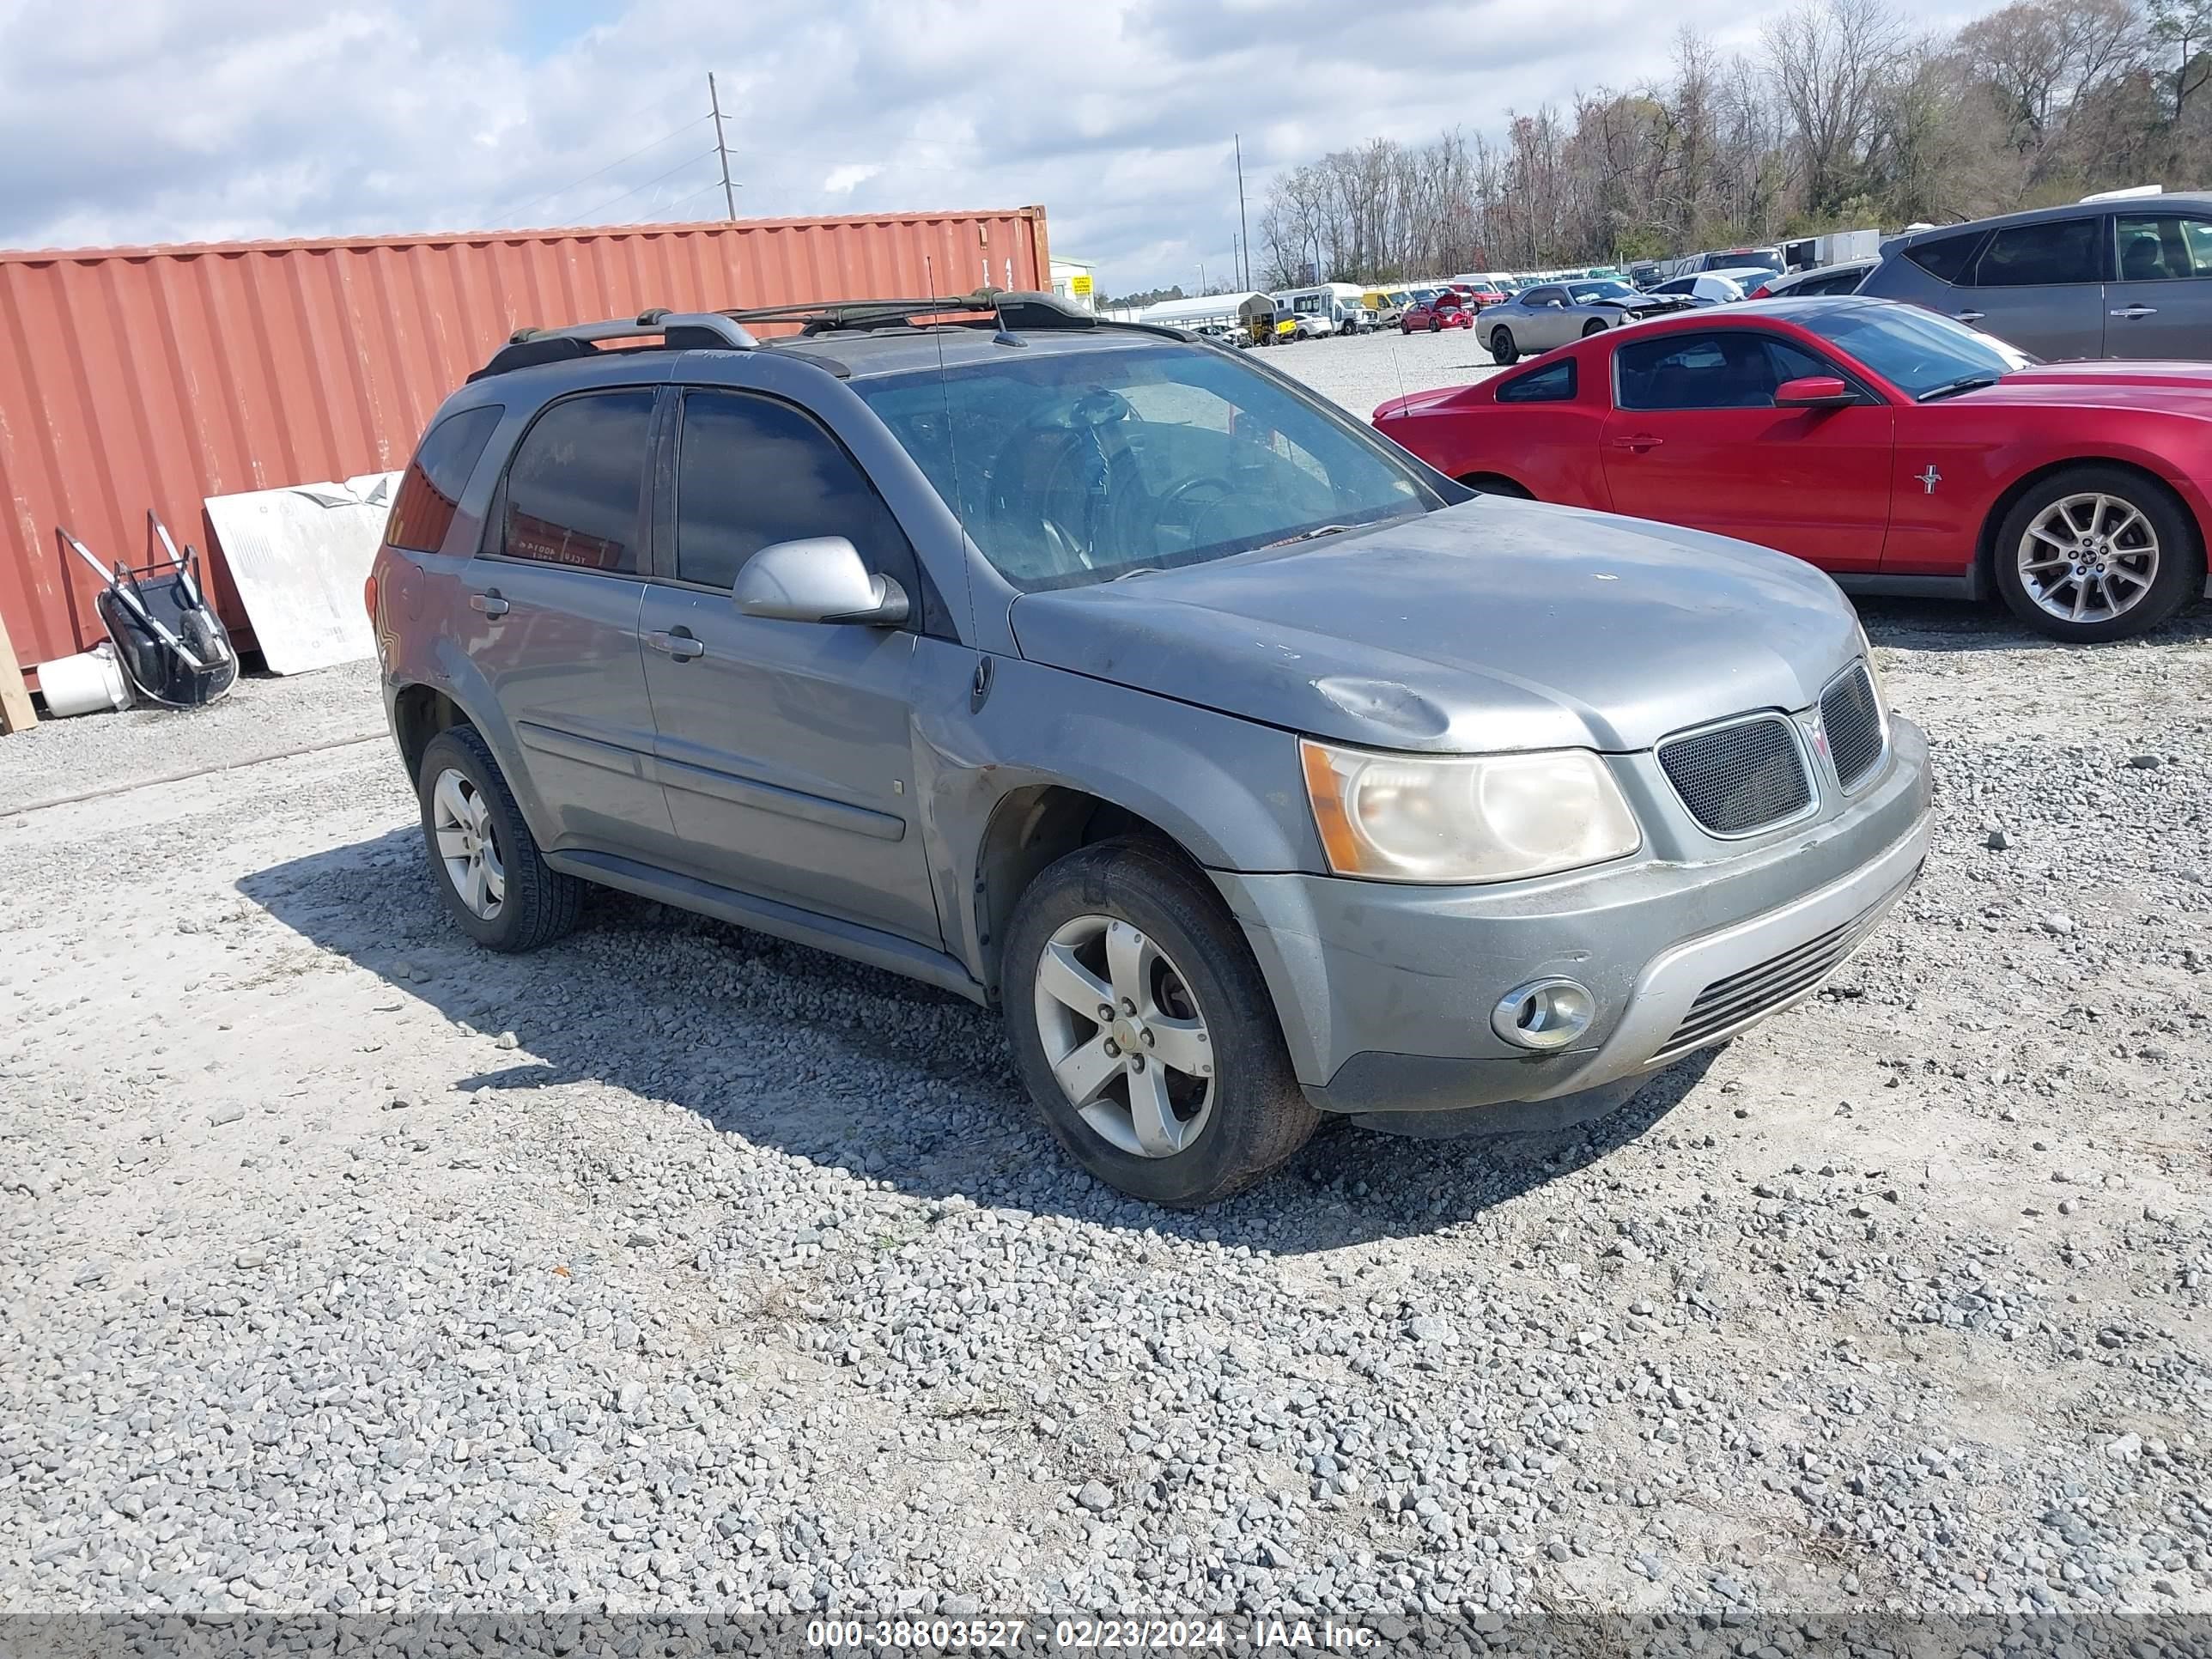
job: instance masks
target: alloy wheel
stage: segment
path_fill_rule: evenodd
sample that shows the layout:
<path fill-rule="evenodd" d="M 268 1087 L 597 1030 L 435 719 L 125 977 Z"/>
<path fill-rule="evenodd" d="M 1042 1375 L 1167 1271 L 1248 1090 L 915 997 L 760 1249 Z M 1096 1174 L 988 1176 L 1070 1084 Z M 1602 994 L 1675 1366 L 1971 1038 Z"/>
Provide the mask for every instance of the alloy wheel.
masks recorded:
<path fill-rule="evenodd" d="M 450 767 L 441 772 L 433 790 L 433 823 L 439 858 L 457 896 L 473 915 L 489 921 L 499 915 L 506 896 L 506 872 L 498 850 L 487 798 L 465 774 Z"/>
<path fill-rule="evenodd" d="M 1218 1089 L 1214 1051 L 1204 1015 L 1187 980 L 1158 943 L 1125 921 L 1089 914 L 1069 921 L 1053 933 L 1036 963 L 1033 994 L 1037 1029 L 1057 1083 L 1087 1126 L 1125 1154 L 1150 1158 L 1170 1158 L 1193 1145 L 1212 1115 Z"/>
<path fill-rule="evenodd" d="M 2045 613 L 2071 623 L 2104 623 L 2124 614 L 2153 588 L 2161 555 L 2157 534 L 2147 515 L 2124 498 L 2094 491 L 2069 495 L 2049 504 L 2028 526 L 2017 550 L 2019 575 L 2027 595 Z"/>

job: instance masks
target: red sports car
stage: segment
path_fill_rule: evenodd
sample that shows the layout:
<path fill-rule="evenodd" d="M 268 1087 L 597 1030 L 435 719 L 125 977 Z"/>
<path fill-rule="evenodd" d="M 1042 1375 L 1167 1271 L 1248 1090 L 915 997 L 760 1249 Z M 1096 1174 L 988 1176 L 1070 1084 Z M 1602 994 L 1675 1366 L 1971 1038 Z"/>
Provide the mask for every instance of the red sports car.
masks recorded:
<path fill-rule="evenodd" d="M 1398 398 L 1376 409 L 1377 428 L 1443 471 L 1479 489 L 1660 520 L 1775 547 L 1816 564 L 1854 592 L 1980 599 L 1994 589 L 2023 620 L 2059 640 L 2092 643 L 2154 629 L 2206 588 L 2206 532 L 2212 523 L 2212 365 L 2185 362 L 2039 362 L 2008 345 L 1913 306 L 1846 297 L 1759 301 L 1640 323 L 1581 339 L 1474 386 Z"/>
<path fill-rule="evenodd" d="M 1398 323 L 1402 335 L 1419 330 L 1436 331 L 1444 328 L 1471 328 L 1474 325 L 1474 310 L 1455 290 L 1447 289 L 1425 301 L 1418 301 L 1401 313 Z"/>

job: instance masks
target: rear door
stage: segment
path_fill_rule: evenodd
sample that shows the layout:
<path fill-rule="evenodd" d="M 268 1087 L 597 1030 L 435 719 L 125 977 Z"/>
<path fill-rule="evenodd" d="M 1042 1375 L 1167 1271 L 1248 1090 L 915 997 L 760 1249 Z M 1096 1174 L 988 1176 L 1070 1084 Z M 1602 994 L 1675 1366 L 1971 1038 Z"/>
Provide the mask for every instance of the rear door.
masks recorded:
<path fill-rule="evenodd" d="M 670 480 L 670 548 L 643 600 L 646 674 L 657 723 L 657 755 L 684 868 L 706 880 L 935 945 L 941 935 L 915 805 L 911 730 L 915 634 L 908 629 L 771 620 L 741 615 L 730 597 L 737 571 L 763 545 L 811 537 L 848 537 L 875 570 L 895 577 L 921 614 L 922 595 L 913 550 L 890 511 L 836 437 L 797 405 L 755 392 L 695 387 L 683 391 Z"/>
<path fill-rule="evenodd" d="M 655 732 L 641 663 L 639 629 L 649 507 L 647 484 L 658 392 L 647 386 L 581 392 L 547 406 L 523 435 L 495 494 L 482 548 L 463 569 L 469 609 L 460 615 L 461 645 L 489 681 L 516 734 L 531 778 L 552 821 L 552 847 L 624 848 L 665 840 L 669 821 L 659 786 L 651 774 Z"/>
<path fill-rule="evenodd" d="M 2212 356 L 2212 218 L 2203 214 L 2167 211 L 2120 211 L 2114 215 L 2116 280 L 2105 286 L 2104 356 L 2126 359 L 2203 359 Z"/>
<path fill-rule="evenodd" d="M 2105 285 L 2110 276 L 2111 246 L 2110 215 L 2091 211 L 2075 216 L 2001 226 L 1991 234 L 1971 271 L 1968 288 L 1952 296 L 1960 302 L 1951 313 L 1957 319 L 2041 356 L 2054 360 L 2097 357 L 2105 352 Z"/>
<path fill-rule="evenodd" d="M 1864 387 L 1856 405 L 1827 410 L 1776 409 L 1772 392 L 1784 380 L 1843 374 L 1841 368 L 1791 339 L 1759 329 L 1732 328 L 1625 337 L 1614 353 L 1613 402 L 1602 439 L 1603 465 L 1613 511 L 1710 531 L 1772 547 L 1837 572 L 1869 572 L 1879 569 L 1888 514 L 1894 410 Z"/>

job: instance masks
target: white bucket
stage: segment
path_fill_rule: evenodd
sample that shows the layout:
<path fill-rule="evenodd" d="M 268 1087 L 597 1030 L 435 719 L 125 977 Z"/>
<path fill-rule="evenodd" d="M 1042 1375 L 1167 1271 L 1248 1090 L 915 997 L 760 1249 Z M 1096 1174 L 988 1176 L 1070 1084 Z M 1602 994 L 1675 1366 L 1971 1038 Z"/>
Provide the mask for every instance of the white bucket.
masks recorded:
<path fill-rule="evenodd" d="M 65 717 L 128 707 L 131 700 L 129 687 L 110 642 L 103 641 L 93 650 L 42 664 L 38 666 L 39 684 L 51 717 Z"/>

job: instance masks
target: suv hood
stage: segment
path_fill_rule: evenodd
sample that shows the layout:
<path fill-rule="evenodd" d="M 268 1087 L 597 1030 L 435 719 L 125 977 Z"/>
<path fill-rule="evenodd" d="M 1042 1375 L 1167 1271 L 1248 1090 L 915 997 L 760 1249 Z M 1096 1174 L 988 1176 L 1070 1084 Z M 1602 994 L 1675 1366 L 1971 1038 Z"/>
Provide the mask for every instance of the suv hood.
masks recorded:
<path fill-rule="evenodd" d="M 1791 557 L 1703 532 L 1575 509 L 1484 496 L 1415 520 L 1121 581 L 1020 596 L 1010 612 L 1018 648 L 1025 659 L 1301 732 L 1380 748 L 1469 753 L 1579 746 L 1614 752 L 1644 750 L 1668 732 L 1750 709 L 1802 709 L 1860 649 L 1856 614 L 1826 576 Z"/>

